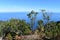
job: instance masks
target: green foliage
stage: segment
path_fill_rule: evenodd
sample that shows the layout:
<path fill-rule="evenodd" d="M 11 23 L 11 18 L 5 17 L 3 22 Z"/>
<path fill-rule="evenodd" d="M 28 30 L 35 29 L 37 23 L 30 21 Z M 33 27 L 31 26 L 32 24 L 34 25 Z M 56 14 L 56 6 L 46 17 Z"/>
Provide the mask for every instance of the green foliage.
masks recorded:
<path fill-rule="evenodd" d="M 12 37 L 10 33 L 8 33 L 6 37 L 6 40 L 12 40 Z"/>
<path fill-rule="evenodd" d="M 43 20 L 39 20 L 38 23 L 38 30 L 40 31 L 44 31 L 44 27 Z"/>
<path fill-rule="evenodd" d="M 57 36 L 59 34 L 60 36 L 60 27 L 59 29 L 60 25 L 60 24 L 53 21 L 48 21 L 50 20 L 50 16 L 46 14 L 48 13 L 44 10 L 42 10 L 42 14 L 44 18 L 43 19 L 45 20 L 39 20 L 38 23 L 38 28 L 39 32 L 41 32 L 42 34 L 42 32 L 46 34 L 44 35 L 48 38 L 53 38 Z M 47 21 L 47 22 L 46 23 L 46 21 Z M 44 24 L 44 22 L 45 22 L 45 23 Z M 56 26 L 56 24 L 57 24 L 57 25 Z M 43 30 L 45 31 L 42 31 Z"/>
<path fill-rule="evenodd" d="M 32 31 L 31 30 L 27 28 L 27 29 L 24 30 L 24 34 L 27 35 L 31 34 Z"/>
<path fill-rule="evenodd" d="M 11 19 L 7 21 L 2 21 L 0 22 L 0 37 L 2 35 L 6 36 L 9 33 L 13 36 L 14 35 L 15 36 L 18 31 L 20 35 L 20 30 L 22 35 L 23 34 L 24 36 L 25 34 L 30 34 L 31 33 L 30 25 L 25 20 L 20 20 L 20 19 Z M 13 34 L 13 33 L 15 33 Z M 15 35 L 14 34 L 15 34 Z"/>
<path fill-rule="evenodd" d="M 12 18 L 13 19 L 7 20 L 7 21 L 0 21 L 0 36 L 4 35 L 5 38 L 6 36 L 11 39 L 10 40 L 12 40 L 13 37 L 15 36 L 17 33 L 18 35 L 28 35 L 32 33 L 34 28 L 33 27 L 34 27 L 36 21 L 36 18 L 38 13 L 32 10 L 29 14 L 26 15 L 28 16 L 29 19 L 30 19 L 30 23 L 29 24 L 25 20 L 21 20 L 21 19 L 14 19 L 14 18 Z M 47 15 L 47 12 L 45 10 L 42 10 L 42 13 L 44 18 L 43 20 L 38 20 L 38 25 L 37 25 L 38 26 L 37 29 L 35 31 L 36 34 L 39 34 L 39 33 L 42 35 L 44 34 L 46 37 L 53 38 L 53 37 L 56 37 L 57 35 L 60 35 L 60 22 L 54 22 L 54 21 L 50 21 L 50 16 L 49 15 Z M 45 21 L 45 20 L 47 20 Z M 46 22 L 47 21 L 47 22 Z M 44 23 L 45 22 L 45 23 Z M 8 34 L 9 33 L 9 34 Z"/>
<path fill-rule="evenodd" d="M 36 22 L 36 17 L 38 13 L 32 10 L 28 15 L 27 13 L 28 18 L 30 18 L 30 26 L 32 30 L 34 30 L 35 20 Z"/>

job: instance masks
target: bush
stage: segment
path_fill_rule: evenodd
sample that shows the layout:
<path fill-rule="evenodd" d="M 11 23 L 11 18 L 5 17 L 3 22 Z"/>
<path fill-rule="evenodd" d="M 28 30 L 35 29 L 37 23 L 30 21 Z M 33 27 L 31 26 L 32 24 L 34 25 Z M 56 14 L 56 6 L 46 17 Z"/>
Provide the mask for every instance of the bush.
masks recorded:
<path fill-rule="evenodd" d="M 6 40 L 12 40 L 12 37 L 10 33 L 8 33 L 6 37 Z"/>

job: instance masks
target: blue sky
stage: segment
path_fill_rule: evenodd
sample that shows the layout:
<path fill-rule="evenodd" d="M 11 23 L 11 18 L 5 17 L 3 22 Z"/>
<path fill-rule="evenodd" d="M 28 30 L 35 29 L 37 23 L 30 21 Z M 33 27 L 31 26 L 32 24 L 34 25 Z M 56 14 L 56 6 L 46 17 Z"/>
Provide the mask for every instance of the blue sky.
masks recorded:
<path fill-rule="evenodd" d="M 0 0 L 0 12 L 16 12 L 25 11 L 23 12 L 28 11 L 35 10 L 36 11 L 40 11 L 41 9 L 45 9 L 50 12 L 60 12 L 60 0 Z"/>

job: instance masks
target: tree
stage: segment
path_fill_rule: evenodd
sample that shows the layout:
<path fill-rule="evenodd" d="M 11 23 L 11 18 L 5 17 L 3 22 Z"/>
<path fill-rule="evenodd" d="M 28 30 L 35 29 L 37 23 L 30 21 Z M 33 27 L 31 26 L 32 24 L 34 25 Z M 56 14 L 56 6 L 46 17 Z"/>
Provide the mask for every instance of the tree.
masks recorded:
<path fill-rule="evenodd" d="M 43 16 L 44 21 L 43 19 L 44 25 L 44 30 L 46 31 L 44 31 L 47 37 L 47 38 L 51 38 L 56 37 L 57 33 L 56 30 L 57 32 L 57 27 L 55 22 L 54 21 L 50 21 L 50 15 L 47 14 L 49 13 L 45 12 L 47 11 L 43 9 L 42 11 L 41 9 Z"/>
<path fill-rule="evenodd" d="M 45 23 L 48 23 L 50 19 L 50 17 L 47 13 L 46 10 L 43 9 L 41 10 L 43 15 L 43 19 L 46 20 Z"/>
<path fill-rule="evenodd" d="M 4 35 L 3 34 L 3 29 L 5 25 L 4 26 L 5 22 L 0 20 L 0 36 Z"/>
<path fill-rule="evenodd" d="M 34 30 L 34 26 L 36 21 L 36 17 L 38 13 L 33 11 L 33 10 L 28 14 L 27 15 L 29 19 L 30 17 L 30 26 L 32 30 Z"/>
<path fill-rule="evenodd" d="M 57 29 L 56 22 L 52 21 L 50 22 L 47 24 L 46 23 L 45 33 L 48 38 L 53 38 L 57 36 Z"/>
<path fill-rule="evenodd" d="M 46 10 L 42 9 L 41 12 L 42 10 L 43 19 L 44 29 L 45 35 L 48 35 L 47 32 L 48 34 L 48 30 L 51 29 L 49 27 L 51 26 L 49 25 L 48 25 L 50 18 L 51 17 L 47 14 Z"/>
<path fill-rule="evenodd" d="M 39 32 L 44 31 L 44 27 L 43 20 L 39 20 L 38 23 L 38 28 Z"/>
<path fill-rule="evenodd" d="M 25 20 L 15 19 L 11 19 L 7 21 L 4 21 L 2 25 L 0 26 L 3 27 L 2 30 L 3 34 L 3 38 L 5 38 L 9 32 L 11 34 L 14 39 L 15 36 L 17 32 L 19 36 L 20 35 L 24 35 L 32 33 L 31 32 L 30 26 Z"/>
<path fill-rule="evenodd" d="M 58 35 L 56 36 L 60 36 L 60 21 L 58 21 L 56 22 L 57 26 L 57 30 L 59 31 L 57 31 Z"/>

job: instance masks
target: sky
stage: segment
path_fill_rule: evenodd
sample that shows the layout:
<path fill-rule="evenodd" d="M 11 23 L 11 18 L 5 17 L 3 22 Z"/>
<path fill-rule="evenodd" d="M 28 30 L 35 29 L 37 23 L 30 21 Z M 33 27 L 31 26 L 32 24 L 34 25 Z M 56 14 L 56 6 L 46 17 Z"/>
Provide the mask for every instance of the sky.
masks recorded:
<path fill-rule="evenodd" d="M 60 0 L 0 0 L 0 12 L 22 12 L 34 10 L 35 11 L 40 11 L 41 9 L 45 9 L 46 11 L 53 12 L 60 12 Z"/>

